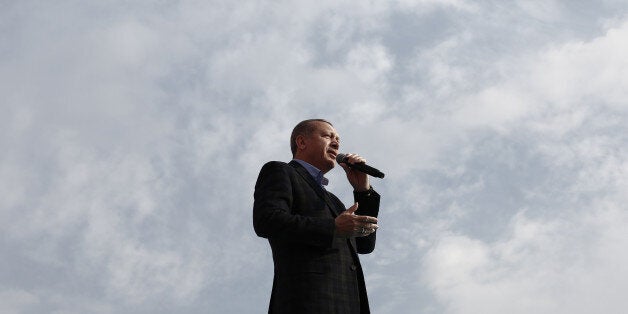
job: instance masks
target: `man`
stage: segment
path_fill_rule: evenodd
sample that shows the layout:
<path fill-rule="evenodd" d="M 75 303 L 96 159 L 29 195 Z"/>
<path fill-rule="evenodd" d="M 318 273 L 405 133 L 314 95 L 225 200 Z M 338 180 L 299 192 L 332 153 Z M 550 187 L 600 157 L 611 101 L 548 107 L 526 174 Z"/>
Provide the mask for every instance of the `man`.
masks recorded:
<path fill-rule="evenodd" d="M 301 314 L 305 313 L 328 314 L 357 314 L 370 313 L 363 273 L 357 253 L 366 254 L 374 251 L 380 196 L 371 188 L 367 175 L 350 168 L 344 163 L 340 164 L 353 188 L 355 204 L 347 209 L 337 197 L 324 189 L 328 179 L 322 176 L 335 166 L 335 161 L 341 139 L 332 124 L 322 119 L 304 120 L 294 128 L 291 137 L 291 148 L 294 159 L 288 163 L 275 161 L 269 162 L 262 167 L 255 187 L 253 215 L 254 228 L 257 235 L 268 239 L 272 250 L 274 265 L 274 278 L 269 313 Z M 350 164 L 365 162 L 364 158 L 354 154 L 347 154 Z"/>

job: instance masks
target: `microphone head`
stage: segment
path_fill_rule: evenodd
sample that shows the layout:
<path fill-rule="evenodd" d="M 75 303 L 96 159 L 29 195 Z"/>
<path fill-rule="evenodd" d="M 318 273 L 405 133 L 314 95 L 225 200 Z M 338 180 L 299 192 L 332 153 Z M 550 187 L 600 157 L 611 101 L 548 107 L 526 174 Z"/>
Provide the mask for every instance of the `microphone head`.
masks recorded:
<path fill-rule="evenodd" d="M 337 163 L 345 163 L 347 158 L 346 154 L 340 153 L 338 155 L 337 153 L 336 159 Z"/>

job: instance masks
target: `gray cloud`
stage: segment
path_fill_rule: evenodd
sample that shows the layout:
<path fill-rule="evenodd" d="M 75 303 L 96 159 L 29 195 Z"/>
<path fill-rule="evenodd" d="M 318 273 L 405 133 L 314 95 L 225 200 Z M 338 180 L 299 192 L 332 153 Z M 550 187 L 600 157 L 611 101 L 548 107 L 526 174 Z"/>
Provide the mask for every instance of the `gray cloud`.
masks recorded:
<path fill-rule="evenodd" d="M 478 2 L 460 1 L 393 1 L 377 3 L 332 1 L 272 4 L 249 1 L 233 3 L 204 2 L 166 3 L 153 2 L 89 4 L 69 1 L 53 4 L 25 1 L 0 5 L 0 92 L 3 96 L 0 135 L 0 236 L 0 311 L 8 313 L 264 313 L 272 279 L 272 262 L 267 244 L 253 234 L 251 223 L 252 192 L 258 169 L 266 160 L 289 160 L 288 135 L 295 123 L 310 116 L 330 119 L 342 135 L 342 151 L 359 152 L 387 173 L 386 179 L 372 181 L 384 197 L 377 251 L 362 258 L 375 313 L 592 313 L 619 313 L 627 306 L 620 293 L 627 285 L 625 244 L 627 168 L 626 135 L 626 5 L 615 1 Z M 331 171 L 331 189 L 349 204 L 350 191 L 340 170 Z"/>

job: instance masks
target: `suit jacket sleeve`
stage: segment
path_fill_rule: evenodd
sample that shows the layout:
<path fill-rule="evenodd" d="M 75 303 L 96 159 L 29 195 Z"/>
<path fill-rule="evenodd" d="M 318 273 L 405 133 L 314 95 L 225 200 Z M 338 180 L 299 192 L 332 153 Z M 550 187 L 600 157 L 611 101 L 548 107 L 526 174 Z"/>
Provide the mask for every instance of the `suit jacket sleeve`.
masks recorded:
<path fill-rule="evenodd" d="M 290 166 L 281 162 L 270 162 L 262 167 L 255 188 L 253 214 L 253 223 L 256 234 L 261 237 L 279 241 L 298 242 L 315 246 L 332 247 L 335 229 L 335 220 L 330 217 L 314 217 L 294 214 L 293 206 L 295 202 L 295 193 L 290 173 Z"/>
<path fill-rule="evenodd" d="M 380 195 L 376 192 L 371 189 L 369 191 L 363 192 L 354 192 L 354 200 L 359 204 L 355 214 L 360 215 L 364 215 L 368 216 L 377 217 L 378 216 L 380 200 Z M 359 254 L 366 254 L 370 253 L 374 250 L 375 246 L 376 238 L 376 231 L 368 236 L 364 237 L 360 237 L 356 238 L 356 248 Z"/>

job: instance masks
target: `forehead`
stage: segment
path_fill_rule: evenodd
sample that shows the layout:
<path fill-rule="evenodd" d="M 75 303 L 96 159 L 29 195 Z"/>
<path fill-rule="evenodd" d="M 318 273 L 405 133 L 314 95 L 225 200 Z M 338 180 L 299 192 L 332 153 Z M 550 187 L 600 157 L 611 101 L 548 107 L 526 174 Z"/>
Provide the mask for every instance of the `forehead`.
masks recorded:
<path fill-rule="evenodd" d="M 320 121 L 316 121 L 314 124 L 317 131 L 326 132 L 330 132 L 336 134 L 337 134 L 337 132 L 334 127 L 329 124 L 325 122 Z"/>

